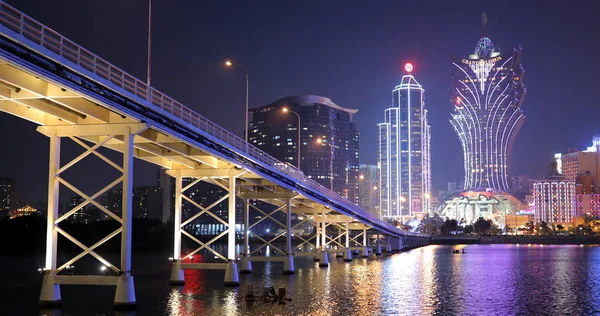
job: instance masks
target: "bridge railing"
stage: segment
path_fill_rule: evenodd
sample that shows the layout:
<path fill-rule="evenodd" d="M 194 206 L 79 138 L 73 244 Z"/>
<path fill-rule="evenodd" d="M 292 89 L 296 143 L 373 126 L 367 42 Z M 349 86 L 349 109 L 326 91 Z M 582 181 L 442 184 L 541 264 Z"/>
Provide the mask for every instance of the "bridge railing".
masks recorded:
<path fill-rule="evenodd" d="M 336 203 L 361 212 L 362 216 L 374 221 L 380 221 L 375 215 L 365 211 L 326 187 L 307 177 L 300 171 L 285 164 L 252 145 L 247 143 L 242 139 L 156 89 L 151 87 L 149 94 L 147 84 L 87 50 L 70 40 L 0 0 L 0 24 L 22 36 L 32 42 L 43 47 L 53 53 L 122 89 L 154 105 L 210 135 L 216 139 L 245 153 L 247 157 L 274 168 L 287 175 L 300 184 L 320 193 Z"/>

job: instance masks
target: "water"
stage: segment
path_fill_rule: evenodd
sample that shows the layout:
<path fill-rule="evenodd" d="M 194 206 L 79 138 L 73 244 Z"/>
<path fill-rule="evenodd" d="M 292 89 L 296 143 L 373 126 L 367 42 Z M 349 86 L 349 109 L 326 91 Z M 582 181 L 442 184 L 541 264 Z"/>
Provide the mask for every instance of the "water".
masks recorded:
<path fill-rule="evenodd" d="M 150 253 L 134 255 L 133 263 L 138 272 L 135 279 L 138 308 L 132 312 L 115 312 L 112 308 L 115 287 L 85 286 L 62 286 L 63 306 L 59 311 L 38 311 L 36 306 L 42 277 L 35 273 L 40 257 L 0 257 L 0 298 L 1 304 L 0 315 L 282 315 L 559 315 L 587 315 L 600 313 L 600 246 L 582 246 L 471 245 L 466 246 L 430 246 L 379 259 L 355 259 L 351 264 L 332 257 L 330 268 L 321 268 L 310 258 L 296 258 L 296 275 L 288 276 L 282 275 L 282 263 L 253 262 L 254 275 L 240 275 L 241 288 L 226 288 L 222 286 L 224 272 L 213 270 L 185 271 L 186 285 L 179 287 L 168 287 L 169 269 L 168 254 Z M 292 298 L 291 302 L 281 305 L 259 301 L 252 303 L 244 302 L 247 284 L 254 284 L 255 293 L 260 294 L 264 286 L 285 287 Z M 465 248 L 465 254 L 451 254 L 454 248 Z"/>

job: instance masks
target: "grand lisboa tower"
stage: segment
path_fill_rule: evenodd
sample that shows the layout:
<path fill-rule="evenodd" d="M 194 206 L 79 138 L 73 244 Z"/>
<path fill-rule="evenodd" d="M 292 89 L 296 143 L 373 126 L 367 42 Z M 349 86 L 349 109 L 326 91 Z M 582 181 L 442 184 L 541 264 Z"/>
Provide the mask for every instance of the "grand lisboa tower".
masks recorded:
<path fill-rule="evenodd" d="M 451 99 L 453 110 L 450 121 L 459 137 L 464 152 L 465 190 L 482 189 L 493 189 L 505 192 L 509 187 L 507 177 L 509 173 L 511 151 L 514 140 L 524 120 L 521 108 L 526 92 L 523 82 L 524 70 L 520 62 L 522 47 L 514 48 L 510 54 L 502 54 L 487 36 L 487 15 L 482 13 L 482 36 L 476 46 L 474 53 L 465 58 L 453 60 Z"/>

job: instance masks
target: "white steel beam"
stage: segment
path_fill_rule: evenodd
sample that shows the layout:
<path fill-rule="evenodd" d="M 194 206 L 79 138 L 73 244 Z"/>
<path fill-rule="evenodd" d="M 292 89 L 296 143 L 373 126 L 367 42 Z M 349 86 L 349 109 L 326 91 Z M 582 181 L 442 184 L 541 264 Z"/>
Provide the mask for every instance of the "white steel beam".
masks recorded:
<path fill-rule="evenodd" d="M 53 116 L 47 114 L 37 109 L 25 106 L 21 104 L 5 100 L 0 100 L 0 111 L 10 114 L 34 123 L 40 125 L 56 125 L 63 124 L 65 123 Z"/>
<path fill-rule="evenodd" d="M 228 245 L 227 243 L 228 253 L 227 258 L 232 261 L 235 260 L 235 230 L 236 196 L 236 176 L 238 176 L 239 172 L 232 168 L 229 171 L 229 181 L 228 214 Z"/>
<path fill-rule="evenodd" d="M 21 104 L 25 106 L 37 109 L 40 111 L 53 116 L 67 122 L 75 124 L 79 123 L 83 116 L 83 115 L 68 110 L 60 105 L 54 103 L 45 99 L 19 99 L 17 100 L 12 100 L 13 102 Z"/>
<path fill-rule="evenodd" d="M 245 256 L 249 256 L 250 252 L 249 247 L 249 208 L 250 208 L 248 199 L 244 199 L 244 247 L 243 251 Z"/>
<path fill-rule="evenodd" d="M 322 236 L 321 242 L 324 250 L 327 244 L 326 239 L 327 236 L 326 233 L 326 226 L 327 228 L 326 219 L 326 209 L 324 208 L 322 208 L 322 223 L 321 238 Z"/>
<path fill-rule="evenodd" d="M 133 180 L 133 144 L 134 133 L 139 130 L 134 129 L 125 135 L 124 139 L 123 166 L 122 202 L 122 228 L 121 251 L 121 261 L 120 268 L 122 272 L 128 276 L 131 274 L 131 248 L 132 210 Z"/>
<path fill-rule="evenodd" d="M 242 192 L 238 194 L 239 197 L 245 199 L 256 199 L 263 200 L 284 199 L 288 199 L 286 200 L 292 199 L 298 196 L 298 194 L 290 191 L 285 192 L 257 191 L 249 191 L 245 192 Z"/>
<path fill-rule="evenodd" d="M 185 177 L 200 178 L 227 178 L 232 176 L 235 178 L 239 177 L 247 173 L 247 171 L 240 169 L 230 168 L 224 169 L 218 168 L 220 169 L 202 169 L 180 170 L 167 170 L 166 173 L 172 176 L 177 172 L 181 172 L 181 176 Z M 233 184 L 235 187 L 235 180 Z"/>
<path fill-rule="evenodd" d="M 286 205 L 287 214 L 286 215 L 286 246 L 286 254 L 289 256 L 293 255 L 292 254 L 292 224 L 291 220 L 292 214 L 292 199 L 288 198 Z"/>
<path fill-rule="evenodd" d="M 174 252 L 173 259 L 178 261 L 181 257 L 181 231 L 182 209 L 182 178 L 179 171 L 175 177 L 175 201 L 174 224 Z"/>
<path fill-rule="evenodd" d="M 84 114 L 89 117 L 91 117 L 105 123 L 111 123 L 111 111 L 88 100 L 81 97 L 62 97 L 58 100 L 56 96 L 51 100 L 63 106 Z M 61 91 L 60 89 L 57 90 Z"/>
<path fill-rule="evenodd" d="M 132 135 L 139 133 L 147 128 L 147 124 L 143 123 L 125 123 L 123 124 L 103 124 L 81 125 L 46 126 L 41 126 L 37 128 L 37 131 L 47 136 L 56 133 L 56 135 L 61 137 L 68 136 L 91 136 L 114 135 Z"/>
<path fill-rule="evenodd" d="M 60 168 L 60 138 L 55 133 L 50 135 L 49 169 L 48 186 L 48 206 L 47 221 L 46 244 L 46 253 L 45 268 L 53 274 L 57 266 L 57 234 L 55 221 L 58 217 L 59 189 L 59 184 L 57 172 Z"/>

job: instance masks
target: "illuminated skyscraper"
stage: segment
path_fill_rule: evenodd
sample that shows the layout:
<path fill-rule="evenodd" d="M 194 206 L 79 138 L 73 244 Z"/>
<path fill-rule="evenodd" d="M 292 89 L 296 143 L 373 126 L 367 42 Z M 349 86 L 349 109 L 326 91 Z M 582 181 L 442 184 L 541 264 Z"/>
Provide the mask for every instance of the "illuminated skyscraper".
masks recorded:
<path fill-rule="evenodd" d="M 524 120 L 521 108 L 526 92 L 523 82 L 524 70 L 520 62 L 522 47 L 513 49 L 511 56 L 502 55 L 487 36 L 487 18 L 484 12 L 482 16 L 483 35 L 476 46 L 474 54 L 464 59 L 457 59 L 452 62 L 453 84 L 451 92 L 451 102 L 454 108 L 450 121 L 459 137 L 464 151 L 465 189 L 490 188 L 505 191 L 509 189 L 507 177 L 509 173 L 511 150 L 516 135 Z"/>
<path fill-rule="evenodd" d="M 418 213 L 430 211 L 431 182 L 430 171 L 430 130 L 423 99 L 424 89 L 410 73 L 412 69 L 412 64 L 406 64 L 405 69 L 408 73 L 402 77 L 401 82 L 393 91 L 393 107 L 385 109 L 385 122 L 378 124 L 378 155 L 380 202 L 380 214 L 382 219 L 405 219 Z"/>
<path fill-rule="evenodd" d="M 300 169 L 305 175 L 358 205 L 358 193 L 357 182 L 359 174 L 359 138 L 360 134 L 352 120 L 353 115 L 359 110 L 341 107 L 328 98 L 314 95 L 302 95 L 285 97 L 261 107 L 250 109 L 252 116 L 249 125 L 249 142 L 263 151 L 284 163 L 288 163 L 293 168 L 298 167 L 298 155 L 301 159 Z M 300 120 L 300 133 L 298 133 L 298 124 Z M 289 112 L 284 112 L 284 107 Z"/>

